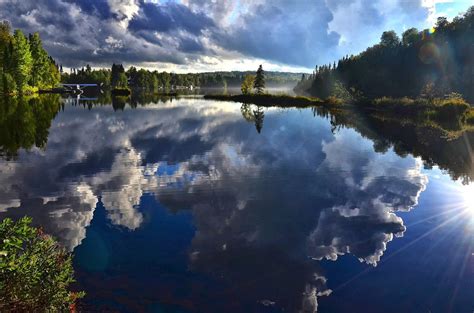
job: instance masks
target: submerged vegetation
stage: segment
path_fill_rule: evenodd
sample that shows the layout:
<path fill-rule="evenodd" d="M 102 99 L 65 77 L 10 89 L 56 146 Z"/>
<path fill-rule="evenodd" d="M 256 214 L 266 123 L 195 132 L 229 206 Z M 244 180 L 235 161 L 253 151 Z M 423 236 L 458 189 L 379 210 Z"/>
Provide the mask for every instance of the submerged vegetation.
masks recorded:
<path fill-rule="evenodd" d="M 74 311 L 76 300 L 84 296 L 84 292 L 73 292 L 68 289 L 69 285 L 74 282 L 74 274 L 71 255 L 52 238 L 48 235 L 44 234 L 42 230 L 31 226 L 31 218 L 25 217 L 15 222 L 8 218 L 0 222 L 0 311 L 5 312 L 57 312 Z"/>

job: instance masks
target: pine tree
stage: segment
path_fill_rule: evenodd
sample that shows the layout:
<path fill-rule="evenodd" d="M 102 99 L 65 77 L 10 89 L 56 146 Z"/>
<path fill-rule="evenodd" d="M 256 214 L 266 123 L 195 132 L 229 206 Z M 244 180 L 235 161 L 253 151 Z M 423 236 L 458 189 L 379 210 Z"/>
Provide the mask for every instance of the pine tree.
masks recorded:
<path fill-rule="evenodd" d="M 4 54 L 7 49 L 8 49 L 11 42 L 11 28 L 9 23 L 5 21 L 1 22 L 0 23 L 0 61 L 3 61 L 5 58 Z M 5 66 L 6 63 L 4 61 L 3 65 Z"/>
<path fill-rule="evenodd" d="M 256 90 L 258 95 L 259 94 L 263 94 L 265 86 L 265 79 L 264 72 L 262 66 L 263 65 L 260 65 L 257 71 L 256 76 L 254 82 L 254 87 Z"/>
<path fill-rule="evenodd" d="M 111 84 L 113 88 L 123 88 L 127 87 L 127 77 L 126 77 L 124 68 L 122 64 L 115 65 L 114 63 L 112 66 L 111 77 Z"/>

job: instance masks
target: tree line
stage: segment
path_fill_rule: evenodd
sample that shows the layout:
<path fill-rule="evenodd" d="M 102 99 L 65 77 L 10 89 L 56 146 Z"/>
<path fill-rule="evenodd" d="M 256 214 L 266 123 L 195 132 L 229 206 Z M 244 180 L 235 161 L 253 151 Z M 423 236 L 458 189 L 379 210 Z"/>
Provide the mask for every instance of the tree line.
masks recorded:
<path fill-rule="evenodd" d="M 152 71 L 144 69 L 138 69 L 132 65 L 126 71 L 123 65 L 114 63 L 110 69 L 93 69 L 88 65 L 79 69 L 73 68 L 67 73 L 62 73 L 62 81 L 66 83 L 96 83 L 103 86 L 113 88 L 127 88 L 152 93 L 162 90 L 197 87 L 204 88 L 215 88 L 238 87 L 247 79 L 251 72 L 236 72 L 238 71 L 227 72 L 186 73 L 182 74 L 166 72 Z M 266 83 L 270 86 L 279 86 L 287 84 L 291 84 L 295 85 L 299 80 L 301 73 L 266 72 Z"/>
<path fill-rule="evenodd" d="M 411 28 L 402 33 L 402 39 L 393 31 L 387 31 L 382 34 L 380 42 L 357 55 L 345 56 L 336 63 L 316 67 L 311 75 L 302 75 L 301 80 L 295 88 L 296 92 L 324 98 L 331 96 L 359 98 L 374 98 L 386 96 L 393 97 L 416 97 L 428 94 L 432 96 L 443 96 L 450 93 L 458 93 L 470 100 L 474 100 L 474 5 L 464 14 L 456 17 L 450 22 L 444 17 L 439 17 L 434 27 L 420 31 L 415 28 Z"/>
<path fill-rule="evenodd" d="M 4 21 L 0 23 L 0 94 L 20 94 L 29 93 L 39 89 L 53 87 L 59 83 L 60 79 L 59 69 L 56 63 L 48 54 L 42 46 L 42 42 L 38 33 L 30 34 L 27 38 L 22 31 L 17 28 L 13 33 L 9 23 Z"/>

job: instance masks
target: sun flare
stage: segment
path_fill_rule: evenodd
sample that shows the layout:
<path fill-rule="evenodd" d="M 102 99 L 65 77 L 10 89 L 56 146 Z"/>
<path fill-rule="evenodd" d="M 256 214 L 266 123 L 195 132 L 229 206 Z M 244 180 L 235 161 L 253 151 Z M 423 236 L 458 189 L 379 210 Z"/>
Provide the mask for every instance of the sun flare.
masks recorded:
<path fill-rule="evenodd" d="M 470 217 L 474 220 L 474 186 L 472 185 L 466 187 L 462 189 L 463 206 Z"/>

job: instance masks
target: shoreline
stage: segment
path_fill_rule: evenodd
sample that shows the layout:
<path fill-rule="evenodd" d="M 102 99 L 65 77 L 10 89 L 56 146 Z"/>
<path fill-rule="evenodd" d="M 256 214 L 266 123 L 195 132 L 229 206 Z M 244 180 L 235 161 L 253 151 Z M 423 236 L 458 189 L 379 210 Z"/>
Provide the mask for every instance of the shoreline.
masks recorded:
<path fill-rule="evenodd" d="M 213 94 L 209 95 L 204 95 L 203 99 L 211 100 L 239 102 L 253 104 L 260 106 L 271 107 L 271 106 L 290 107 L 297 107 L 301 108 L 318 106 L 331 107 L 339 107 L 344 105 L 342 100 L 334 97 L 329 98 L 325 100 L 320 100 L 322 99 L 301 96 L 279 95 L 266 94 L 236 95 Z"/>

